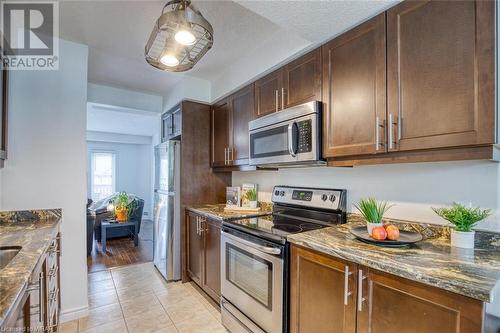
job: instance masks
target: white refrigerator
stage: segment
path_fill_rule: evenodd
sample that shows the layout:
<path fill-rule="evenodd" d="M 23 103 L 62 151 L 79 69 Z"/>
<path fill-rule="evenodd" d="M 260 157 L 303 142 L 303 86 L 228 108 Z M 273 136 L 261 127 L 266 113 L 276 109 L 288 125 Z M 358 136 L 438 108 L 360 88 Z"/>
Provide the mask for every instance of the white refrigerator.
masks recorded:
<path fill-rule="evenodd" d="M 181 279 L 181 261 L 180 238 L 180 229 L 181 217 L 179 192 L 180 180 L 180 141 L 174 140 L 170 140 L 155 147 L 155 177 L 154 200 L 154 264 L 167 281 L 172 281 Z"/>

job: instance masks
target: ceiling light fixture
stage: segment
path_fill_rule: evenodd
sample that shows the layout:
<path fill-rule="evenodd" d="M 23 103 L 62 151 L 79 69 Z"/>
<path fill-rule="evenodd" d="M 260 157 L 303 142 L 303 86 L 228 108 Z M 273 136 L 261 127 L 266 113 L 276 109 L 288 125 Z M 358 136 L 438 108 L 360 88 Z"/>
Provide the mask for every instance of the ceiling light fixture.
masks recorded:
<path fill-rule="evenodd" d="M 147 62 L 151 65 L 162 70 L 174 72 L 182 72 L 191 69 L 207 52 L 213 46 L 213 29 L 211 25 L 191 3 L 189 0 L 174 0 L 168 2 L 164 7 L 161 15 L 157 20 L 145 48 L 145 57 Z"/>

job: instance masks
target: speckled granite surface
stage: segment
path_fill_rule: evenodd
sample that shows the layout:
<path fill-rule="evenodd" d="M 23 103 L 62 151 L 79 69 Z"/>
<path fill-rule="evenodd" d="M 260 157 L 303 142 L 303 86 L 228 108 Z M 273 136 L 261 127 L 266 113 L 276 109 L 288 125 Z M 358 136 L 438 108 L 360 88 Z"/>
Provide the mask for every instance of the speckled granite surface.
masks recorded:
<path fill-rule="evenodd" d="M 61 210 L 44 210 L 16 212 L 0 212 L 0 246 L 19 246 L 23 247 L 7 266 L 0 270 L 0 329 L 10 314 L 17 300 L 24 292 L 27 286 L 29 278 L 40 259 L 41 254 L 49 247 L 51 241 L 57 234 L 61 218 Z M 32 218 L 37 215 L 36 221 Z M 31 218 L 20 218 L 22 216 Z"/>
<path fill-rule="evenodd" d="M 224 211 L 225 204 L 209 204 L 192 206 L 186 207 L 186 209 L 193 212 L 212 219 L 216 219 L 221 221 L 226 220 L 241 218 L 256 216 L 267 215 L 272 213 L 272 205 L 267 203 L 260 203 L 261 210 L 257 213 L 253 212 L 249 213 L 238 211 Z"/>
<path fill-rule="evenodd" d="M 500 248 L 495 246 L 495 242 L 499 240 L 495 235 L 479 234 L 476 241 L 476 250 L 470 250 L 451 247 L 448 240 L 449 229 L 430 225 L 411 225 L 403 226 L 396 222 L 402 229 L 409 230 L 416 228 L 421 228 L 420 232 L 425 236 L 423 241 L 406 248 L 393 248 L 381 247 L 364 243 L 358 240 L 349 232 L 350 228 L 360 225 L 360 220 L 354 216 L 350 216 L 347 224 L 340 226 L 306 232 L 289 236 L 288 240 L 292 243 L 371 268 L 379 270 L 412 280 L 487 302 L 491 302 L 493 292 L 500 279 Z"/>

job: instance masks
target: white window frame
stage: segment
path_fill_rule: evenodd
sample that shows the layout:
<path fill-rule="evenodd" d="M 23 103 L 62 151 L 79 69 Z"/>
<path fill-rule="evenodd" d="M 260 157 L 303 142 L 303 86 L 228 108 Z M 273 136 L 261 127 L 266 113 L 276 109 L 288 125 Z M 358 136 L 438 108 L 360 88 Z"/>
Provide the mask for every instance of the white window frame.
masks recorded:
<path fill-rule="evenodd" d="M 110 154 L 112 157 L 112 193 L 116 193 L 117 173 L 117 163 L 118 155 L 116 151 L 110 150 L 90 150 L 90 159 L 89 157 L 90 165 L 90 196 L 92 200 L 94 200 L 93 196 L 94 192 L 94 164 L 95 154 Z"/>

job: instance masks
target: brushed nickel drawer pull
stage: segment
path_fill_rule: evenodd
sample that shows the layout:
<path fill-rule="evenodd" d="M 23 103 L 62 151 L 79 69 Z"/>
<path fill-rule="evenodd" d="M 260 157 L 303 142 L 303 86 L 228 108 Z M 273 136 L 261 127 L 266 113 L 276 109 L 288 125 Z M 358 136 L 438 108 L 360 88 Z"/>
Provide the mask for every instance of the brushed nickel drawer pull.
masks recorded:
<path fill-rule="evenodd" d="M 275 97 L 276 101 L 275 99 L 276 107 L 276 112 L 280 111 L 279 110 L 279 93 L 277 89 L 275 92 Z"/>
<path fill-rule="evenodd" d="M 284 109 L 285 107 L 285 100 L 284 98 L 285 94 L 285 90 L 283 87 L 281 90 L 281 97 L 282 103 L 281 108 Z"/>

